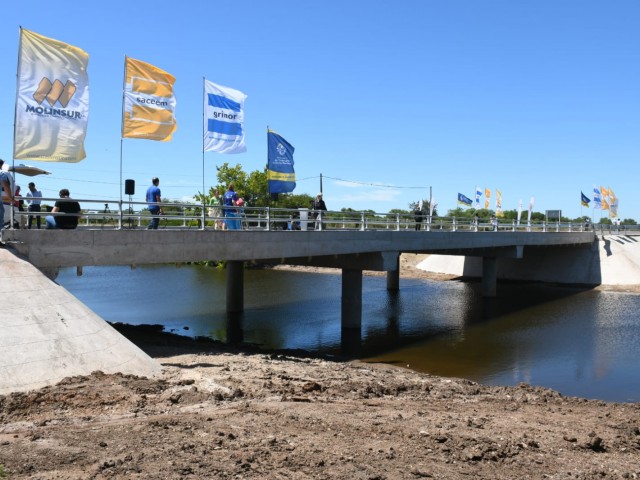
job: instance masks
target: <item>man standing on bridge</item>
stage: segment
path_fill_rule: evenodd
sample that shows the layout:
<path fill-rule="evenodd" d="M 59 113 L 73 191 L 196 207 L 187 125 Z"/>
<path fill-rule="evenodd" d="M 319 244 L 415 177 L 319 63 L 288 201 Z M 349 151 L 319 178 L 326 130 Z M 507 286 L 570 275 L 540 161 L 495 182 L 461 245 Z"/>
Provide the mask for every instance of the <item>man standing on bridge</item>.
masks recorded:
<path fill-rule="evenodd" d="M 152 185 L 147 189 L 146 196 L 146 200 L 148 204 L 148 209 L 152 217 L 147 229 L 158 229 L 159 223 L 159 216 L 163 213 L 162 209 L 160 205 L 161 199 L 161 192 L 159 188 L 159 178 L 155 176 L 152 180 Z"/>

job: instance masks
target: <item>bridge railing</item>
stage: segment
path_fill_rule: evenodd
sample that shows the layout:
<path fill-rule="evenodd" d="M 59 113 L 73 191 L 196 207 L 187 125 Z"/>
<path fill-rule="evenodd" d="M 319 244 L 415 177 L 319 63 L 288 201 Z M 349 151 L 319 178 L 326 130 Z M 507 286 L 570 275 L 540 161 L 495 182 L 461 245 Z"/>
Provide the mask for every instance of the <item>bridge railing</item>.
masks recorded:
<path fill-rule="evenodd" d="M 220 229 L 229 226 L 244 230 L 345 230 L 442 231 L 475 232 L 541 232 L 594 231 L 602 235 L 609 234 L 640 233 L 640 225 L 616 225 L 567 222 L 521 222 L 499 219 L 493 221 L 454 217 L 433 217 L 426 215 L 417 217 L 412 213 L 381 213 L 369 211 L 313 211 L 306 208 L 291 209 L 267 207 L 212 207 L 189 203 L 179 203 L 163 202 L 159 229 L 199 229 L 203 230 Z M 82 211 L 79 227 L 93 229 L 123 229 L 146 228 L 153 217 L 149 211 L 147 203 L 130 200 L 119 201 L 94 199 L 72 199 L 81 203 Z M 38 215 L 37 213 L 11 209 L 5 206 L 5 221 L 10 217 L 13 228 L 26 228 L 28 217 Z M 46 215 L 64 215 L 51 213 L 45 206 L 40 213 L 42 224 Z M 42 198 L 43 203 L 54 203 L 63 199 L 57 198 Z"/>

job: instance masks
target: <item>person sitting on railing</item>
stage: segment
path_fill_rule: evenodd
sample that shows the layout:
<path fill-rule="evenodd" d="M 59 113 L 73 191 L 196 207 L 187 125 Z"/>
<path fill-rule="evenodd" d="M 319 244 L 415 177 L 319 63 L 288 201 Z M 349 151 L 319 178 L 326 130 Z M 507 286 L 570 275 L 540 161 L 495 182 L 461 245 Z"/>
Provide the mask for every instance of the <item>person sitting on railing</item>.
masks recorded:
<path fill-rule="evenodd" d="M 46 217 L 46 225 L 47 229 L 74 229 L 77 227 L 81 211 L 80 204 L 76 201 L 69 200 L 70 194 L 68 189 L 65 188 L 60 190 L 59 195 L 62 200 L 56 201 L 55 205 L 51 212 L 65 214 L 55 216 L 51 215 Z"/>

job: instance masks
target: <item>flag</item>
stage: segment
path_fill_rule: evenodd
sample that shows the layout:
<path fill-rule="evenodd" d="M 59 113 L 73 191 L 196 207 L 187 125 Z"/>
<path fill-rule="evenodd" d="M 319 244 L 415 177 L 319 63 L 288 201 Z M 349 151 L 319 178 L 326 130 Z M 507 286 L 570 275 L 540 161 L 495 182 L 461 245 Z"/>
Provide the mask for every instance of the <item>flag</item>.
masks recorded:
<path fill-rule="evenodd" d="M 462 204 L 468 207 L 470 207 L 472 204 L 472 200 L 460 193 L 458 193 L 458 204 Z"/>
<path fill-rule="evenodd" d="M 604 210 L 609 210 L 610 208 L 610 206 L 607 200 L 603 198 L 601 201 L 601 209 Z"/>
<path fill-rule="evenodd" d="M 295 178 L 293 154 L 295 149 L 281 136 L 274 131 L 268 130 L 268 167 L 267 171 L 268 187 L 269 193 L 285 193 L 293 191 L 296 185 Z"/>
<path fill-rule="evenodd" d="M 429 207 L 429 214 L 430 220 L 432 216 L 433 218 L 433 214 L 435 206 L 435 197 L 431 196 L 430 198 Z"/>
<path fill-rule="evenodd" d="M 490 189 L 486 189 L 485 187 L 485 209 L 489 209 L 490 207 L 490 201 L 491 193 Z"/>
<path fill-rule="evenodd" d="M 609 188 L 609 205 L 610 209 L 609 212 L 609 217 L 612 218 L 616 218 L 618 215 L 618 199 L 615 195 L 615 194 L 611 188 Z"/>
<path fill-rule="evenodd" d="M 596 186 L 594 185 L 593 189 L 593 193 L 594 209 L 602 209 L 602 205 L 600 189 Z"/>
<path fill-rule="evenodd" d="M 581 205 L 587 207 L 589 207 L 589 204 L 591 200 L 582 192 L 581 193 Z"/>
<path fill-rule="evenodd" d="M 165 71 L 145 62 L 125 57 L 125 78 L 123 92 L 123 109 L 122 138 L 134 138 L 161 141 L 169 141 L 177 127 L 175 115 L 176 101 L 173 88 L 175 81 L 175 77 Z"/>
<path fill-rule="evenodd" d="M 528 222 L 530 223 L 531 220 L 534 203 L 534 197 L 532 196 L 531 195 L 528 210 Z"/>
<path fill-rule="evenodd" d="M 497 217 L 501 217 L 503 216 L 502 207 L 502 195 L 500 190 L 496 189 L 496 215 Z"/>
<path fill-rule="evenodd" d="M 517 224 L 520 225 L 522 209 L 523 205 L 522 200 L 521 198 L 519 201 L 518 207 L 517 218 Z"/>
<path fill-rule="evenodd" d="M 78 162 L 86 157 L 84 147 L 89 111 L 88 54 L 80 48 L 55 40 L 21 28 L 17 79 L 14 138 L 14 159 L 32 159 L 41 161 Z"/>
<path fill-rule="evenodd" d="M 247 97 L 243 92 L 227 87 L 218 85 L 205 80 L 204 116 L 203 150 L 229 154 L 242 153 L 246 151 L 244 126 L 244 103 Z"/>
<path fill-rule="evenodd" d="M 475 207 L 476 209 L 480 209 L 480 198 L 482 195 L 482 190 L 478 187 L 476 187 L 475 202 Z"/>

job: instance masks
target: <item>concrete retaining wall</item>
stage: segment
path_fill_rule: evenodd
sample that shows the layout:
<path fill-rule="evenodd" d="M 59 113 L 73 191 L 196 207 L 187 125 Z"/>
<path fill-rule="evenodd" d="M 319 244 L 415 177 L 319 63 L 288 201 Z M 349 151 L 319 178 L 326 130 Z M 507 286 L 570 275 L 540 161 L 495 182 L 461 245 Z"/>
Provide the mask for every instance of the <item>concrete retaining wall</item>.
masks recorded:
<path fill-rule="evenodd" d="M 160 365 L 119 333 L 106 322 L 64 289 L 50 280 L 36 268 L 7 249 L 0 249 L 0 394 L 34 389 L 57 383 L 67 376 L 86 375 L 98 369 L 106 373 L 119 372 L 144 376 L 152 376 L 160 372 Z"/>

